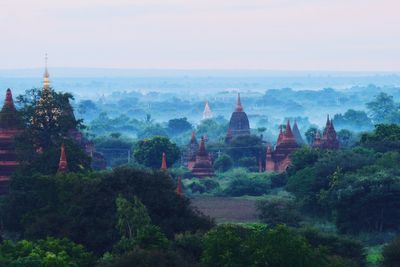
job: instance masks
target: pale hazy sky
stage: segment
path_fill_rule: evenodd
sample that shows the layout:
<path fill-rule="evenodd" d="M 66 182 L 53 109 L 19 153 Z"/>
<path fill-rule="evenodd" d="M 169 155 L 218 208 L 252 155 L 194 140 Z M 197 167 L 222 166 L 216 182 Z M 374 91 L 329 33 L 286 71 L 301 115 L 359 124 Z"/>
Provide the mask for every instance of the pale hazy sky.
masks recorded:
<path fill-rule="evenodd" d="M 49 65 L 55 67 L 169 68 L 190 69 L 204 68 L 211 69 L 322 70 L 391 71 L 400 71 L 400 0 L 190 0 L 7 0 L 0 0 L 0 69 L 39 67 L 43 65 L 44 52 L 49 52 Z"/>

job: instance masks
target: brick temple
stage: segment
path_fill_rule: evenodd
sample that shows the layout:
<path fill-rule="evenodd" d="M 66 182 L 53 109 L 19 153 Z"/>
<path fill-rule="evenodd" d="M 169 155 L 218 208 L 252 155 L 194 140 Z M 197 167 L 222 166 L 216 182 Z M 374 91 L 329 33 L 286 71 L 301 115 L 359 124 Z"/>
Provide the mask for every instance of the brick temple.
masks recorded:
<path fill-rule="evenodd" d="M 7 89 L 6 93 L 6 97 L 2 108 L 0 114 L 0 195 L 8 193 L 8 189 L 9 185 L 10 177 L 14 171 L 15 171 L 19 164 L 17 160 L 15 144 L 15 137 L 21 132 L 22 128 L 22 122 L 16 109 L 14 104 L 11 90 Z"/>

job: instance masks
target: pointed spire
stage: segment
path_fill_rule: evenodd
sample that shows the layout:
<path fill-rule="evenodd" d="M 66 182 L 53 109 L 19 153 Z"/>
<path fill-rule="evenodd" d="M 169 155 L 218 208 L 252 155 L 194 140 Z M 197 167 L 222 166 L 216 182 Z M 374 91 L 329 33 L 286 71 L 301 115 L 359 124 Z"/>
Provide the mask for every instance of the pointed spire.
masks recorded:
<path fill-rule="evenodd" d="M 208 155 L 205 148 L 205 141 L 203 136 L 201 139 L 201 140 L 199 148 L 198 155 L 204 156 L 208 156 Z"/>
<path fill-rule="evenodd" d="M 293 133 L 291 129 L 290 122 L 289 118 L 287 121 L 285 132 L 285 139 L 294 139 L 294 137 Z"/>
<path fill-rule="evenodd" d="M 167 171 L 167 170 L 166 155 L 164 151 L 162 154 L 162 159 L 161 170 Z"/>
<path fill-rule="evenodd" d="M 278 137 L 277 144 L 278 145 L 283 141 L 284 137 L 282 129 L 282 125 L 280 125 L 279 128 L 280 128 L 280 132 Z"/>
<path fill-rule="evenodd" d="M 331 123 L 329 116 L 329 114 L 327 114 L 327 118 L 326 127 L 328 127 Z"/>
<path fill-rule="evenodd" d="M 237 100 L 236 108 L 235 111 L 238 112 L 243 112 L 243 108 L 241 103 L 240 94 L 241 93 L 238 93 Z"/>
<path fill-rule="evenodd" d="M 192 131 L 191 140 L 190 139 L 190 144 L 196 144 L 197 146 L 198 143 L 195 135 L 195 131 Z"/>
<path fill-rule="evenodd" d="M 63 143 L 61 146 L 61 152 L 59 164 L 58 172 L 62 173 L 66 173 L 68 170 L 68 165 L 65 151 L 65 147 Z"/>
<path fill-rule="evenodd" d="M 50 88 L 50 84 L 48 68 L 48 56 L 46 52 L 45 57 L 45 69 L 43 77 L 43 89 L 46 90 Z"/>
<path fill-rule="evenodd" d="M 8 106 L 14 106 L 12 94 L 11 89 L 8 88 L 6 92 L 5 104 L 4 102 L 4 104 Z"/>
<path fill-rule="evenodd" d="M 210 108 L 208 100 L 207 102 L 206 100 L 204 109 L 203 114 L 203 120 L 207 119 L 211 119 L 213 116 L 212 112 Z"/>
<path fill-rule="evenodd" d="M 178 176 L 177 183 L 176 193 L 180 196 L 184 196 L 183 195 L 182 180 L 180 176 Z"/>
<path fill-rule="evenodd" d="M 294 123 L 292 131 L 294 136 L 297 143 L 297 144 L 301 145 L 305 143 L 304 142 L 299 129 L 297 123 L 296 119 L 294 119 Z"/>

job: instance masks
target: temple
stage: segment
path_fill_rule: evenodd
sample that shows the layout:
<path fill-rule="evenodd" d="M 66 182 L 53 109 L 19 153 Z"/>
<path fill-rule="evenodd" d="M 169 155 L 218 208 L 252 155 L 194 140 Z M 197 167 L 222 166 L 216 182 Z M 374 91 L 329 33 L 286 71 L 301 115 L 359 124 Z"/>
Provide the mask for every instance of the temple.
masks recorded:
<path fill-rule="evenodd" d="M 61 146 L 61 152 L 59 164 L 58 171 L 60 173 L 64 173 L 68 172 L 68 165 L 65 151 L 65 147 L 63 143 Z"/>
<path fill-rule="evenodd" d="M 265 170 L 268 172 L 284 172 L 289 166 L 291 162 L 290 159 L 290 154 L 294 152 L 295 150 L 299 148 L 299 144 L 297 143 L 294 135 L 291 129 L 290 123 L 288 119 L 286 127 L 284 133 L 281 126 L 280 133 L 278 137 L 277 144 L 273 151 L 269 145 L 266 153 L 266 157 Z"/>
<path fill-rule="evenodd" d="M 207 100 L 205 103 L 204 111 L 203 112 L 203 116 L 202 118 L 203 120 L 210 119 L 214 116 L 213 115 L 208 102 Z"/>
<path fill-rule="evenodd" d="M 325 149 L 334 150 L 339 149 L 339 142 L 337 139 L 337 135 L 332 120 L 331 121 L 328 114 L 325 128 L 321 139 L 319 132 L 317 132 L 312 145 L 314 148 Z"/>
<path fill-rule="evenodd" d="M 204 177 L 210 177 L 214 176 L 214 170 L 213 168 L 211 159 L 205 148 L 205 143 L 204 138 L 202 138 L 200 144 L 198 152 L 196 156 L 196 160 L 193 167 L 192 171 L 192 175 L 195 177 L 203 178 Z"/>
<path fill-rule="evenodd" d="M 231 116 L 227 133 L 225 138 L 226 142 L 230 142 L 233 139 L 239 136 L 243 136 L 250 135 L 250 127 L 248 118 L 246 113 L 245 113 L 241 103 L 240 94 L 238 94 L 236 107 L 234 112 L 233 112 Z"/>
<path fill-rule="evenodd" d="M 16 152 L 15 147 L 15 137 L 21 132 L 22 128 L 22 122 L 16 109 L 14 104 L 11 90 L 7 88 L 5 101 L 0 113 L 0 195 L 8 193 L 10 176 L 15 171 L 19 164 L 17 160 Z"/>
<path fill-rule="evenodd" d="M 46 52 L 45 59 L 45 69 L 43 77 L 43 88 L 44 90 L 48 90 L 50 87 L 50 78 L 49 80 L 50 76 L 48 70 L 48 66 L 47 61 L 48 63 L 48 57 Z"/>
<path fill-rule="evenodd" d="M 162 156 L 161 170 L 166 171 L 167 171 L 167 164 L 166 159 L 166 155 L 163 151 Z"/>
<path fill-rule="evenodd" d="M 177 181 L 177 185 L 176 192 L 179 196 L 183 196 L 182 180 L 180 176 L 178 176 Z"/>
<path fill-rule="evenodd" d="M 195 134 L 194 130 L 192 133 L 191 139 L 184 152 L 182 158 L 182 164 L 190 170 L 192 170 L 196 160 L 196 156 L 199 148 L 199 145 L 195 135 Z"/>
<path fill-rule="evenodd" d="M 305 143 L 299 130 L 296 119 L 294 120 L 293 129 L 293 134 L 298 145 L 302 145 L 305 144 Z"/>

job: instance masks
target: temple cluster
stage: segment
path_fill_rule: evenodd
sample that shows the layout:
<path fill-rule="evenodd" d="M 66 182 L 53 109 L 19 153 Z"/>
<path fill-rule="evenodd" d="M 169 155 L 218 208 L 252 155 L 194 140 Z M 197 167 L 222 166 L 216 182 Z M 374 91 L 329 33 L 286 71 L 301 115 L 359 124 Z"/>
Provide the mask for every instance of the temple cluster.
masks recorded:
<path fill-rule="evenodd" d="M 266 148 L 265 162 L 261 161 L 261 155 L 259 158 L 259 171 L 274 172 L 284 172 L 290 164 L 290 155 L 298 148 L 306 144 L 303 139 L 295 119 L 292 127 L 290 121 L 288 120 L 285 127 L 280 126 L 278 138 L 275 144 L 267 143 Z M 213 164 L 213 155 L 206 152 L 204 136 L 202 137 L 200 145 L 197 140 L 194 131 L 190 141 L 183 152 L 182 159 L 183 165 L 189 169 L 195 177 L 209 177 L 214 175 Z M 242 136 L 251 136 L 249 120 L 241 102 L 240 93 L 238 95 L 235 109 L 231 116 L 225 139 L 226 144 L 230 144 L 235 138 Z M 328 117 L 327 122 L 322 137 L 318 130 L 311 145 L 315 149 L 339 149 L 339 143 L 333 123 Z M 209 119 L 212 113 L 208 102 L 206 102 L 203 114 L 203 119 Z"/>

